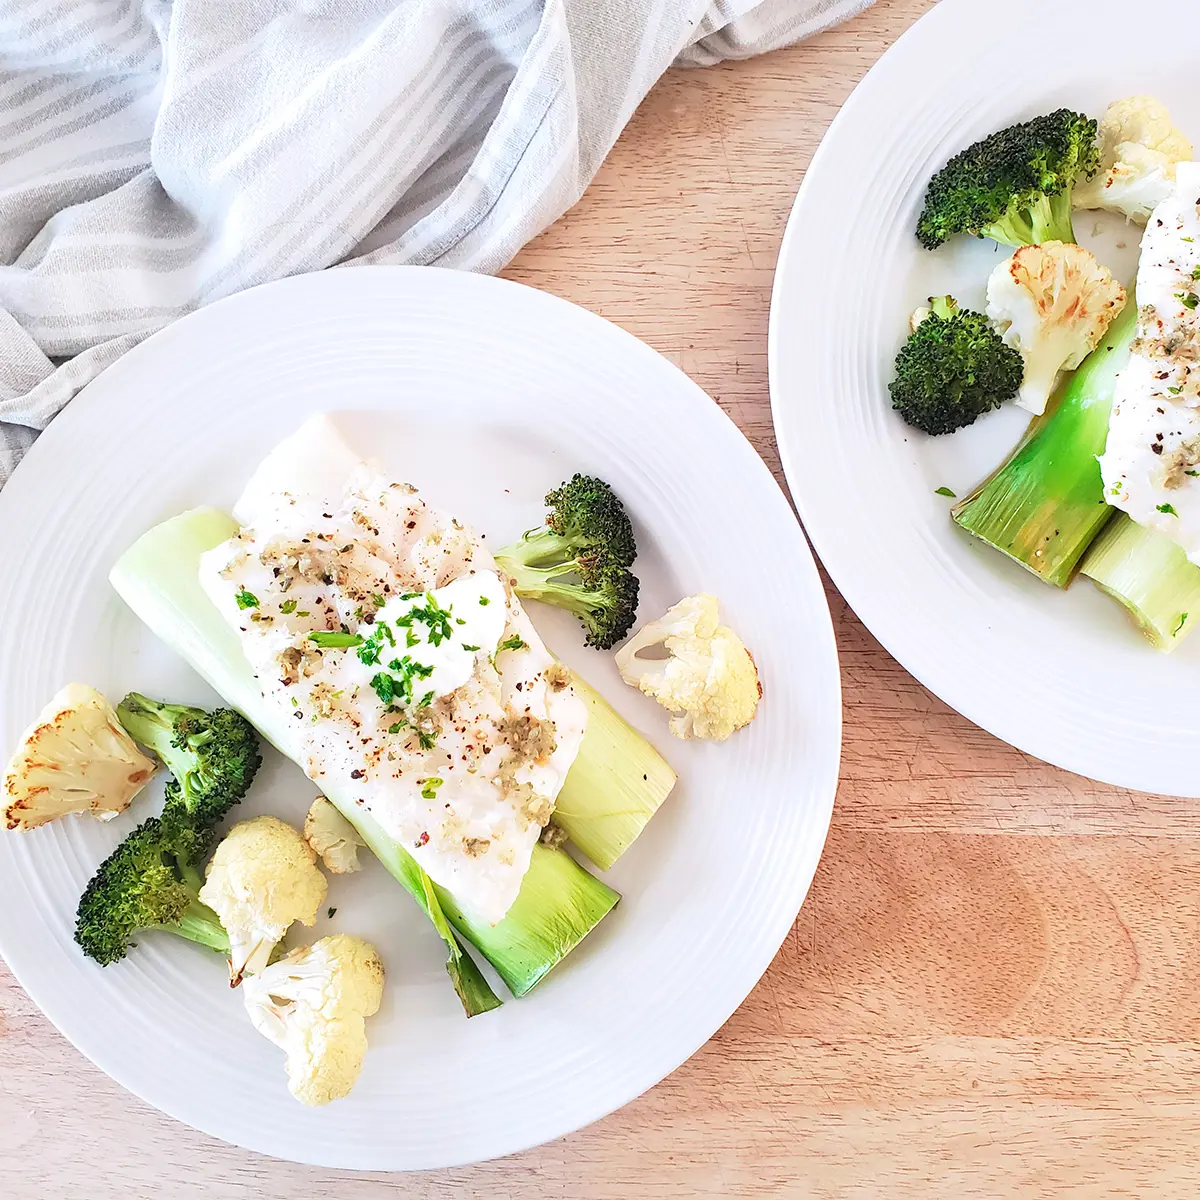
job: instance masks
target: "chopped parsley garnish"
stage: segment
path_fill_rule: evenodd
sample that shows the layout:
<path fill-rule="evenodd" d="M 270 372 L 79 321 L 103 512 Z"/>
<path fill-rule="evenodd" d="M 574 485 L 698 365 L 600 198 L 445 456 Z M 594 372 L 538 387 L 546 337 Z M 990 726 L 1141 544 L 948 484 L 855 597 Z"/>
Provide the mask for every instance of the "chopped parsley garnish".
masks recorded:
<path fill-rule="evenodd" d="M 480 606 L 488 606 L 490 603 L 490 599 L 485 596 L 480 596 L 479 601 Z"/>
<path fill-rule="evenodd" d="M 358 651 L 358 658 L 365 665 L 377 665 L 380 660 L 385 640 L 392 648 L 396 644 L 394 635 L 386 622 L 381 621 L 376 623 L 372 633 L 364 640 Z"/>
<path fill-rule="evenodd" d="M 527 643 L 517 635 L 513 635 L 499 644 L 498 650 L 511 650 L 515 651 L 527 648 Z"/>
<path fill-rule="evenodd" d="M 381 624 L 374 633 L 367 637 L 357 651 L 357 656 L 364 665 L 376 665 L 379 661 L 382 648 L 383 636 L 380 630 L 385 627 Z"/>
<path fill-rule="evenodd" d="M 425 750 L 431 750 L 436 744 L 436 735 L 419 729 L 418 734 L 418 738 L 421 748 Z"/>
<path fill-rule="evenodd" d="M 438 646 L 441 642 L 449 639 L 452 633 L 450 623 L 451 609 L 442 609 L 432 594 L 427 594 L 424 607 L 414 607 L 411 611 L 411 616 L 425 624 L 429 631 L 428 639 L 431 645 Z"/>
<path fill-rule="evenodd" d="M 400 595 L 400 600 L 405 601 L 422 598 L 423 593 L 419 592 L 408 592 Z"/>
<path fill-rule="evenodd" d="M 432 800 L 436 799 L 437 790 L 443 783 L 443 779 L 436 777 L 432 777 L 425 780 L 421 793 L 422 797 L 428 800 Z"/>
<path fill-rule="evenodd" d="M 1200 281 L 1200 265 L 1197 265 L 1193 270 L 1191 278 L 1196 281 Z"/>
<path fill-rule="evenodd" d="M 1189 469 L 1184 472 L 1185 475 L 1193 477 L 1200 477 L 1200 473 L 1194 469 Z"/>
<path fill-rule="evenodd" d="M 407 725 L 407 721 L 403 720 L 399 720 L 388 727 L 388 733 L 394 735 L 402 731 Z"/>
<path fill-rule="evenodd" d="M 1195 311 L 1200 305 L 1200 295 L 1194 293 L 1176 293 L 1175 296 L 1185 308 Z"/>
<path fill-rule="evenodd" d="M 294 600 L 286 600 L 280 606 L 280 611 L 284 614 L 290 615 L 295 612 L 298 603 Z"/>
<path fill-rule="evenodd" d="M 1170 395 L 1177 395 L 1181 394 L 1183 389 L 1182 386 L 1172 386 L 1167 389 Z"/>
<path fill-rule="evenodd" d="M 413 699 L 413 679 L 425 679 L 432 674 L 433 668 L 413 661 L 407 655 L 402 658 L 393 659 L 388 664 L 388 671 L 397 673 L 379 672 L 371 679 L 370 684 L 384 705 L 390 706 L 398 701 L 402 703 L 411 703 Z"/>
<path fill-rule="evenodd" d="M 480 646 L 467 644 L 462 644 L 462 650 L 470 652 L 478 652 L 481 648 Z"/>
<path fill-rule="evenodd" d="M 1110 494 L 1115 495 L 1119 494 L 1121 492 L 1123 485 L 1122 481 L 1118 480 L 1110 489 Z"/>
<path fill-rule="evenodd" d="M 235 594 L 235 599 L 239 609 L 244 610 L 254 608 L 259 606 L 259 600 L 255 595 L 243 587 Z"/>
<path fill-rule="evenodd" d="M 947 486 L 941 486 L 935 490 L 935 494 L 941 496 L 952 498 L 956 498 L 956 493 Z"/>
<path fill-rule="evenodd" d="M 381 702 L 389 706 L 395 701 L 397 684 L 401 681 L 381 671 L 370 679 L 370 685 L 376 692 Z"/>
<path fill-rule="evenodd" d="M 297 611 L 296 615 L 300 617 L 308 617 L 312 614 L 307 610 Z"/>
<path fill-rule="evenodd" d="M 1187 621 L 1189 614 L 1186 611 L 1179 616 L 1178 622 L 1173 631 L 1172 636 L 1177 636 L 1183 628 Z"/>
<path fill-rule="evenodd" d="M 382 594 L 374 593 L 371 598 L 374 604 L 378 607 L 383 607 L 385 603 L 385 598 Z"/>
<path fill-rule="evenodd" d="M 425 694 L 419 702 L 419 707 L 424 708 L 428 707 L 432 702 L 435 693 L 431 690 Z"/>
<path fill-rule="evenodd" d="M 307 636 L 320 648 L 351 648 L 361 646 L 364 639 L 359 635 L 343 631 L 314 631 Z"/>
<path fill-rule="evenodd" d="M 1167 503 L 1156 505 L 1158 511 L 1162 513 L 1174 516 L 1178 516 L 1178 515 L 1172 504 Z"/>

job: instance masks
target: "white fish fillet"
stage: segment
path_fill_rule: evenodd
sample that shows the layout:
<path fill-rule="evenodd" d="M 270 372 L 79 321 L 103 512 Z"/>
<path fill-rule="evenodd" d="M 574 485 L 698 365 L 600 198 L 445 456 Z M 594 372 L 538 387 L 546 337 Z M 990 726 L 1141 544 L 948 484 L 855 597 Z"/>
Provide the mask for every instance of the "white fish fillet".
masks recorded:
<path fill-rule="evenodd" d="M 1165 533 L 1182 546 L 1191 561 L 1200 563 L 1200 184 L 1200 163 L 1178 163 L 1174 193 L 1153 212 L 1143 236 L 1137 286 L 1140 325 L 1128 367 L 1118 377 L 1106 447 L 1100 463 L 1108 503 L 1127 512 L 1138 523 Z"/>
<path fill-rule="evenodd" d="M 355 454 L 328 416 L 311 419 L 264 460 L 233 509 L 242 532 L 203 557 L 200 582 L 238 634 L 265 696 L 296 720 L 304 770 L 319 787 L 335 777 L 463 908 L 494 924 L 515 901 L 532 852 L 586 731 L 585 709 L 476 534 Z M 349 646 L 315 644 L 311 633 L 370 640 Z"/>

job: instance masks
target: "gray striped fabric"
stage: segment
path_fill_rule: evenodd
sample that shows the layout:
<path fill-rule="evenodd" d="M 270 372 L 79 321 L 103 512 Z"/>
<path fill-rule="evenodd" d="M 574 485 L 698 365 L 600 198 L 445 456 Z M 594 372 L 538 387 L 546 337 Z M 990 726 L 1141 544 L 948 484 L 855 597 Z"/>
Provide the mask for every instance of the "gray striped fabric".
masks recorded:
<path fill-rule="evenodd" d="M 253 0 L 0 0 L 0 484 L 36 435 L 85 383 L 149 333 L 201 305 L 257 283 L 338 264 L 417 263 L 493 272 L 577 199 L 642 97 L 672 62 L 699 65 L 755 54 L 803 37 L 865 6 L 869 0 Z"/>

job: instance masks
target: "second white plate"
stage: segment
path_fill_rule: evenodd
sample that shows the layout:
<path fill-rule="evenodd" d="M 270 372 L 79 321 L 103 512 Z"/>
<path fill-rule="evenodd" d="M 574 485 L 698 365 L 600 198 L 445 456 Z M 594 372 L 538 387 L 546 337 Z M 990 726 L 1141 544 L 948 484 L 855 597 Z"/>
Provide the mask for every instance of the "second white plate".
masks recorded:
<path fill-rule="evenodd" d="M 891 410 L 887 386 L 909 313 L 927 295 L 949 293 L 980 309 L 987 275 L 1004 250 L 964 238 L 931 255 L 920 248 L 913 232 L 929 177 L 959 149 L 1005 125 L 1064 105 L 1099 116 L 1114 98 L 1148 92 L 1167 102 L 1178 124 L 1200 145 L 1200 52 L 1193 38 L 1163 36 L 1195 26 L 1195 0 L 1149 0 L 1136 22 L 1118 0 L 1011 0 L 1001 21 L 984 22 L 978 0 L 943 0 L 897 43 L 866 77 L 835 121 L 811 165 L 788 226 L 776 276 L 771 319 L 771 386 L 776 428 L 790 486 L 810 538 L 845 599 L 884 646 L 929 689 L 988 731 L 1040 758 L 1095 779 L 1148 791 L 1200 796 L 1200 635 L 1166 658 L 1145 644 L 1120 607 L 1080 579 L 1065 593 L 1051 588 L 953 525 L 941 486 L 962 495 L 1005 458 L 1028 418 L 1010 407 L 949 438 L 931 439 L 907 427 Z M 1076 230 L 1123 279 L 1133 270 L 1140 229 L 1078 213 Z"/>

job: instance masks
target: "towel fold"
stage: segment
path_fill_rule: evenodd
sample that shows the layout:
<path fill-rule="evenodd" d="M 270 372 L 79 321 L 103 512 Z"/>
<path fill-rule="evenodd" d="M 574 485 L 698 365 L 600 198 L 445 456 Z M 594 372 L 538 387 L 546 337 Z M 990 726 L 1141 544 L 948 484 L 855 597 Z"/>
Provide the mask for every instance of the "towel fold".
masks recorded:
<path fill-rule="evenodd" d="M 844 18 L 870 0 L 256 0 L 8 0 L 0 5 L 0 485 L 36 436 L 82 386 L 145 336 L 199 306 L 267 280 L 341 264 L 433 264 L 492 273 L 578 199 L 644 94 L 672 63 L 701 66 L 777 48 Z"/>

